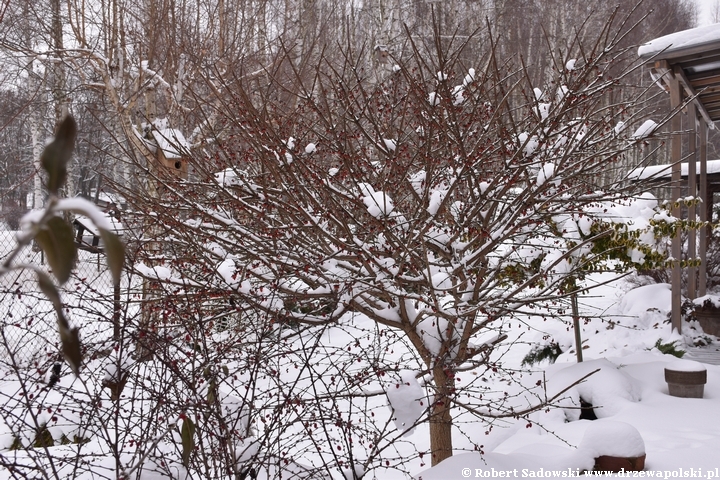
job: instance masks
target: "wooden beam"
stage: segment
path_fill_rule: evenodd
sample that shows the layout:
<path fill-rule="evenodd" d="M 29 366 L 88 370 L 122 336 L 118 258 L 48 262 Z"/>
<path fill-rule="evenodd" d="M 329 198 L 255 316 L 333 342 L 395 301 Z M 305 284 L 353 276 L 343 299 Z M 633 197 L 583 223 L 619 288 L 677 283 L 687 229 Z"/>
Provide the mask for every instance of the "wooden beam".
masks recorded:
<path fill-rule="evenodd" d="M 675 66 L 674 72 L 676 77 L 680 80 L 686 92 L 686 97 L 692 98 L 692 102 L 696 105 L 696 107 L 699 111 L 707 123 L 712 124 L 713 122 L 703 103 L 698 100 L 696 92 L 692 85 L 685 75 L 684 71 L 680 66 Z"/>
<path fill-rule="evenodd" d="M 707 149 L 708 131 L 706 123 L 700 120 L 699 131 L 699 150 L 700 172 L 700 197 L 703 203 L 700 209 L 700 222 L 707 222 L 709 213 L 712 203 L 712 199 L 708 196 L 713 194 L 708 191 L 707 158 Z M 703 227 L 698 231 L 699 239 L 699 250 L 701 262 L 698 271 L 698 296 L 706 296 L 707 278 L 706 262 L 708 242 L 708 227 Z"/>
<path fill-rule="evenodd" d="M 682 145 L 681 118 L 679 108 L 682 103 L 682 92 L 679 78 L 671 71 L 663 77 L 670 85 L 671 109 L 675 112 L 671 120 L 671 150 L 672 176 L 671 199 L 673 203 L 672 214 L 677 219 L 681 219 L 681 210 L 679 206 L 679 200 L 681 193 L 681 161 Z M 671 253 L 672 257 L 672 269 L 671 318 L 671 324 L 673 329 L 680 333 L 682 329 L 681 320 L 681 262 L 682 256 L 680 231 L 678 230 L 672 239 Z"/>
<path fill-rule="evenodd" d="M 694 198 L 698 195 L 697 190 L 696 155 L 697 133 L 697 124 L 698 122 L 696 104 L 694 101 L 689 103 L 687 108 L 688 134 L 688 195 Z M 697 298 L 697 269 L 692 265 L 688 267 L 688 298 L 693 299 Z M 687 258 L 693 261 L 696 257 L 697 233 L 695 229 L 690 227 L 688 233 L 688 247 Z M 697 221 L 696 212 L 696 206 L 692 203 L 688 208 L 688 221 L 693 222 Z"/>

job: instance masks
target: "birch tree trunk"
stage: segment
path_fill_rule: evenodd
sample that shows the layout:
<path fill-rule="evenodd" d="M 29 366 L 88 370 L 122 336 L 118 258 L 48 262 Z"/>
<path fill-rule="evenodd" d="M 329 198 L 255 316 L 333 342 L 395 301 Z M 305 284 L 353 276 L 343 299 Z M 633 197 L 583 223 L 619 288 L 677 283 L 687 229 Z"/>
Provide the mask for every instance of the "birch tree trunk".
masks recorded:
<path fill-rule="evenodd" d="M 42 117 L 40 114 L 38 102 L 33 102 L 30 107 L 31 111 L 29 117 L 29 122 L 32 147 L 33 177 L 32 209 L 37 209 L 42 208 L 44 203 L 43 186 L 43 181 L 40 173 L 42 170 L 40 163 L 40 158 L 44 145 L 44 141 Z M 41 83 L 36 74 L 34 66 L 36 62 L 31 62 L 28 74 L 28 88 L 30 92 L 34 92 L 39 91 Z"/>

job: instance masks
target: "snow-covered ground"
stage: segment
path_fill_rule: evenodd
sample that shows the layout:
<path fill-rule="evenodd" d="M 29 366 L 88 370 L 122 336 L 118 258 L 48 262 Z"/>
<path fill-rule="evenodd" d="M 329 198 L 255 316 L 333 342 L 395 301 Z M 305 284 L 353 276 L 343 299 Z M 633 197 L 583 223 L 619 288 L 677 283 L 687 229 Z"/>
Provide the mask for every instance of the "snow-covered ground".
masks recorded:
<path fill-rule="evenodd" d="M 417 398 L 423 390 L 408 371 L 398 371 L 406 388 L 387 397 L 396 410 L 394 426 L 398 440 L 394 448 L 401 460 L 406 453 L 408 459 L 402 469 L 370 470 L 364 478 L 387 480 L 402 479 L 443 480 L 473 478 L 528 478 L 563 476 L 585 476 L 598 455 L 646 456 L 644 477 L 667 478 L 720 478 L 720 417 L 720 366 L 706 365 L 707 381 L 703 399 L 670 397 L 664 378 L 664 368 L 688 369 L 687 361 L 659 352 L 655 345 L 675 342 L 676 349 L 692 347 L 697 343 L 710 343 L 709 349 L 720 348 L 714 339 L 702 334 L 697 322 L 685 322 L 683 336 L 671 331 L 667 316 L 670 306 L 670 290 L 668 284 L 637 285 L 643 282 L 623 280 L 596 288 L 581 298 L 584 363 L 577 364 L 574 348 L 574 333 L 568 320 L 543 319 L 541 314 L 514 319 L 506 327 L 509 348 L 496 352 L 506 370 L 520 369 L 522 360 L 534 345 L 555 342 L 564 351 L 554 364 L 541 363 L 509 383 L 503 372 L 488 376 L 488 384 L 504 387 L 519 409 L 535 405 L 538 398 L 554 398 L 550 407 L 518 419 L 510 417 L 487 422 L 455 408 L 455 456 L 433 468 L 416 453 L 429 450 L 427 424 L 406 428 L 419 413 Z M 99 390 L 106 361 L 89 359 L 80 382 L 67 375 L 61 381 L 66 397 L 49 389 L 43 403 L 87 402 Z M 10 420 L 31 425 L 34 421 L 23 418 L 21 400 L 10 393 L 22 390 L 17 382 L 6 376 L 0 380 L 6 411 L 13 414 L 0 423 L 0 455 L 9 455 L 14 438 L 8 426 Z M 94 466 L 79 478 L 113 477 L 114 466 L 102 437 L 94 435 L 82 449 Z M 85 437 L 75 411 L 65 412 L 49 431 L 55 438 Z M 344 348 L 357 339 L 354 329 L 330 328 L 323 337 L 323 342 Z M 389 417 L 388 399 L 372 397 L 373 416 Z M 580 420 L 579 397 L 593 405 L 597 420 Z M 48 448 L 56 457 L 74 457 L 76 446 L 58 445 Z M 296 460 L 303 465 L 317 465 L 308 448 Z M 147 472 L 141 478 L 168 478 L 152 471 L 152 458 L 145 463 Z M 14 462 L 33 464 L 24 452 L 15 452 Z M 373 340 L 360 338 L 360 349 L 369 352 Z M 36 433 L 29 429 L 20 440 L 26 445 Z M 610 274 L 593 276 L 591 280 L 601 283 L 610 279 Z M 176 443 L 165 446 L 169 454 L 177 455 L 178 438 Z M 473 373 L 466 372 L 457 381 L 461 388 Z M 123 462 L 137 463 L 130 448 Z M 43 413 L 37 419 L 48 421 L 54 413 Z M 88 329 L 92 322 L 84 322 L 86 338 L 93 336 Z M 576 381 L 596 370 L 600 370 L 573 387 Z M 0 479 L 14 478 L 0 469 Z M 363 318 L 356 318 L 358 332 L 363 326 Z M 397 359 L 406 360 L 404 352 L 396 352 Z M 7 402 L 19 401 L 18 408 L 11 408 Z M 305 477 L 343 479 L 339 476 Z M 482 453 L 472 453 L 478 444 Z M 43 456 L 41 449 L 33 457 Z"/>
<path fill-rule="evenodd" d="M 687 367 L 689 361 L 661 353 L 654 346 L 659 339 L 662 344 L 674 342 L 677 349 L 693 348 L 695 343 L 716 339 L 703 335 L 697 322 L 685 322 L 683 335 L 672 332 L 666 320 L 670 305 L 670 287 L 665 284 L 653 284 L 640 287 L 621 281 L 613 285 L 601 287 L 584 300 L 586 311 L 596 311 L 598 315 L 583 324 L 584 363 L 578 365 L 572 345 L 572 331 L 561 324 L 548 321 L 544 332 L 528 332 L 526 341 L 548 335 L 563 347 L 564 352 L 552 366 L 546 362 L 534 376 L 527 376 L 523 383 L 529 386 L 539 379 L 545 379 L 548 398 L 593 370 L 600 370 L 569 390 L 549 409 L 534 413 L 526 420 L 517 420 L 503 428 L 496 428 L 485 435 L 485 428 L 479 427 L 476 440 L 483 444 L 484 455 L 473 453 L 457 454 L 436 467 L 419 473 L 415 478 L 425 480 L 445 480 L 471 478 L 499 477 L 503 471 L 511 478 L 586 476 L 583 471 L 592 469 L 595 457 L 602 455 L 633 456 L 644 452 L 646 456 L 644 477 L 675 478 L 719 478 L 720 471 L 720 366 L 689 363 L 707 370 L 707 382 L 702 399 L 669 396 L 663 372 L 666 367 L 679 370 Z M 598 420 L 580 420 L 579 397 L 593 405 Z M 506 362 L 517 362 L 527 349 L 517 348 L 504 358 Z M 712 344 L 707 349 L 720 349 L 720 345 Z"/>

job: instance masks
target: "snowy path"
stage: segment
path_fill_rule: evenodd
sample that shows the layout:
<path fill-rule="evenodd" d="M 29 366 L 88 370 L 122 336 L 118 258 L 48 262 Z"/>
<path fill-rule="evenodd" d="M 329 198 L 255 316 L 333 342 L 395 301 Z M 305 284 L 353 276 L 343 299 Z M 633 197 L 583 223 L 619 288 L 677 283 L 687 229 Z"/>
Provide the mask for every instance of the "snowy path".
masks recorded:
<path fill-rule="evenodd" d="M 716 365 L 720 365 L 720 348 L 716 345 L 705 347 L 692 347 L 686 349 L 686 353 L 683 358 L 696 361 L 707 364 Z"/>

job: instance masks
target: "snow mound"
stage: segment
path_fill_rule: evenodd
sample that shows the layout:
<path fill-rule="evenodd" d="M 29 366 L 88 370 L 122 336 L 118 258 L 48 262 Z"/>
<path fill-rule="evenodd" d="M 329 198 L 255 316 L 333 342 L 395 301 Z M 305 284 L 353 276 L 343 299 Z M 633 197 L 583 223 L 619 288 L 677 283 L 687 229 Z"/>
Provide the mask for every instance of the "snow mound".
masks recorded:
<path fill-rule="evenodd" d="M 671 309 L 671 285 L 664 283 L 660 284 L 653 284 L 639 287 L 631 290 L 625 294 L 618 304 L 618 313 L 627 316 L 637 316 L 641 318 L 650 310 L 658 310 L 662 312 L 669 312 Z"/>
<path fill-rule="evenodd" d="M 702 364 L 696 361 L 688 360 L 678 360 L 673 362 L 668 366 L 664 369 L 679 372 L 701 372 L 706 371 L 706 367 Z"/>
<path fill-rule="evenodd" d="M 580 449 L 586 449 L 593 452 L 596 456 L 639 457 L 645 454 L 645 445 L 641 435 L 636 428 L 629 424 L 624 422 L 609 420 L 599 420 L 590 423 L 580 444 Z"/>
<path fill-rule="evenodd" d="M 438 465 L 416 476 L 416 480 L 444 480 L 464 478 L 520 478 L 527 477 L 542 478 L 579 477 L 582 470 L 592 470 L 594 463 L 594 458 L 585 451 L 559 447 L 551 452 L 521 453 L 502 454 L 491 452 L 483 454 L 471 453 L 455 455 L 445 460 Z"/>
<path fill-rule="evenodd" d="M 606 359 L 596 359 L 576 364 L 554 372 L 549 378 L 547 385 L 548 397 L 553 397 L 567 387 L 595 370 L 599 370 L 580 383 L 567 390 L 559 401 L 560 406 L 564 409 L 566 418 L 571 421 L 579 420 L 580 415 L 580 399 L 593 405 L 593 411 L 598 418 L 604 418 L 615 415 L 627 407 L 629 403 L 640 401 L 640 388 L 632 377 L 621 370 L 613 363 Z"/>

